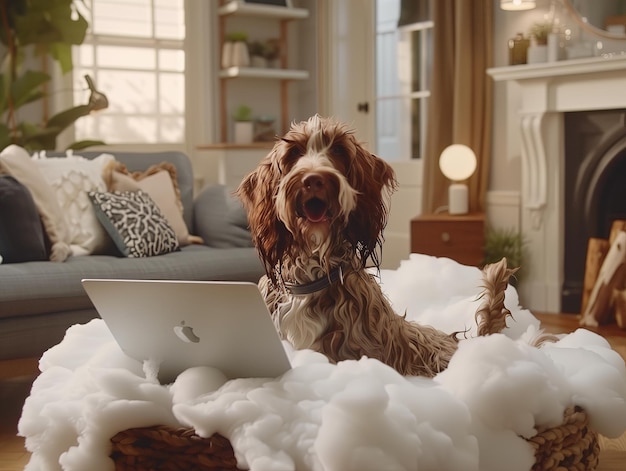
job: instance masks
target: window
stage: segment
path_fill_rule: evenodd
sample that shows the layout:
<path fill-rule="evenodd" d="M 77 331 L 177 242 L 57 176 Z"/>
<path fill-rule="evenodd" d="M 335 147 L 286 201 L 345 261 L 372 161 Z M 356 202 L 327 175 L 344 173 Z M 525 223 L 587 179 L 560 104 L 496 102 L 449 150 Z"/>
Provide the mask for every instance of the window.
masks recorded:
<path fill-rule="evenodd" d="M 377 154 L 389 161 L 421 157 L 424 152 L 428 98 L 430 94 L 430 78 L 432 50 L 432 37 L 433 23 L 430 19 L 429 0 L 376 0 L 376 116 Z"/>
<path fill-rule="evenodd" d="M 82 12 L 88 20 L 90 28 L 83 44 L 74 50 L 74 103 L 86 104 L 89 94 L 84 77 L 87 73 L 93 78 L 97 88 L 108 96 L 109 104 L 107 109 L 78 120 L 75 127 L 76 139 L 101 139 L 109 144 L 122 143 L 183 143 L 185 138 L 185 54 L 184 49 L 185 25 L 183 0 L 85 0 L 86 11 Z"/>

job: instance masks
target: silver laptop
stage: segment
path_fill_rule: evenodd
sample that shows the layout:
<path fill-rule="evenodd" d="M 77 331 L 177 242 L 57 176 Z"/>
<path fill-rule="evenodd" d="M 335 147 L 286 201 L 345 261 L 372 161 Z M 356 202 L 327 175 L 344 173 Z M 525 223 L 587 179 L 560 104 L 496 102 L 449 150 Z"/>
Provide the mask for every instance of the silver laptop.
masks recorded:
<path fill-rule="evenodd" d="M 148 360 L 159 363 L 158 380 L 164 384 L 171 382 L 185 369 L 197 366 L 209 366 L 217 368 L 229 378 L 278 377 L 291 368 L 290 362 L 260 292 L 255 284 L 244 282 L 174 281 L 137 280 L 83 279 L 82 285 L 122 350 L 129 356 L 141 362 Z"/>

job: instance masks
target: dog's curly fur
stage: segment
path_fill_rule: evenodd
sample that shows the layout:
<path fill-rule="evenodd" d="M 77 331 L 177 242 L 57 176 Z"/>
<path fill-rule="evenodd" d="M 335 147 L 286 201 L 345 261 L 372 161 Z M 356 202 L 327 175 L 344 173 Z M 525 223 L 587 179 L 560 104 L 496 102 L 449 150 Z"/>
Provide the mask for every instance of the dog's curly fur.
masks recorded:
<path fill-rule="evenodd" d="M 446 368 L 458 344 L 456 336 L 409 321 L 395 313 L 374 277 L 365 267 L 370 261 L 378 268 L 383 229 L 386 225 L 390 195 L 398 187 L 393 170 L 386 162 L 366 150 L 344 124 L 316 115 L 306 121 L 294 123 L 253 172 L 244 178 L 236 192 L 246 208 L 253 239 L 266 272 L 259 285 L 279 333 L 297 349 L 309 348 L 323 353 L 332 361 L 367 357 L 379 359 L 404 375 L 421 375 L 431 377 Z M 329 276 L 336 267 L 342 267 L 342 279 L 317 292 L 304 295 L 292 295 L 289 284 L 303 285 Z"/>

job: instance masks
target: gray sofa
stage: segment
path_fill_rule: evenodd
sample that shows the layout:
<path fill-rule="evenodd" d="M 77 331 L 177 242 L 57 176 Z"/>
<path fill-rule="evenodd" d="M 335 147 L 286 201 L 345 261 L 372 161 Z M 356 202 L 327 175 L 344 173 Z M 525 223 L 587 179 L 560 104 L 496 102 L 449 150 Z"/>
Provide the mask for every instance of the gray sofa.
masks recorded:
<path fill-rule="evenodd" d="M 38 261 L 0 265 L 0 361 L 38 357 L 47 349 L 60 341 L 68 327 L 76 323 L 84 323 L 99 316 L 81 286 L 81 278 L 92 278 L 207 280 L 225 280 L 257 282 L 264 271 L 251 241 L 243 208 L 222 185 L 205 187 L 194 200 L 193 193 L 193 176 L 191 162 L 187 156 L 179 152 L 148 153 L 131 153 L 107 152 L 112 154 L 131 171 L 144 170 L 151 165 L 166 161 L 175 165 L 184 213 L 184 219 L 190 232 L 203 238 L 206 245 L 188 245 L 175 252 L 146 258 L 128 258 L 112 255 L 71 256 L 64 262 Z M 93 158 L 102 152 L 81 152 L 81 156 Z"/>

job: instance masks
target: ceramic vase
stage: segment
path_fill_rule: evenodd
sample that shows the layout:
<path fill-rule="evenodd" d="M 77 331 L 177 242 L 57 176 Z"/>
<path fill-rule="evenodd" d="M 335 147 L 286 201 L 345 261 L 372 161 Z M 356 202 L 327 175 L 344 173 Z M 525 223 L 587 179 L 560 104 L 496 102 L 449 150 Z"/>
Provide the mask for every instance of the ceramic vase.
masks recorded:
<path fill-rule="evenodd" d="M 250 59 L 248 50 L 247 43 L 243 41 L 237 41 L 233 43 L 232 54 L 232 66 L 239 67 L 248 67 L 250 64 Z"/>
<path fill-rule="evenodd" d="M 548 54 L 547 53 L 547 45 L 530 45 L 527 51 L 527 64 L 539 63 L 543 63 L 547 61 Z"/>
<path fill-rule="evenodd" d="M 234 142 L 238 144 L 248 144 L 253 142 L 254 130 L 254 123 L 251 121 L 234 121 Z"/>

